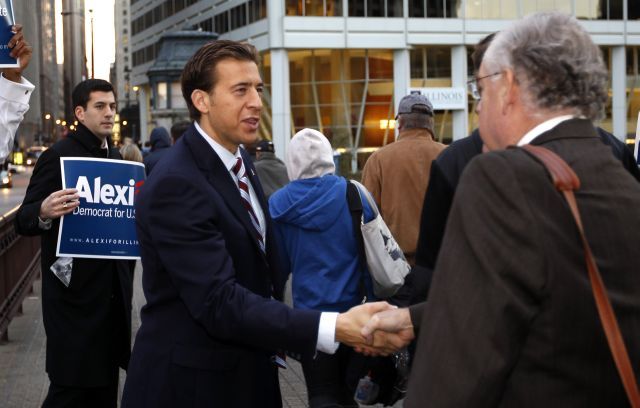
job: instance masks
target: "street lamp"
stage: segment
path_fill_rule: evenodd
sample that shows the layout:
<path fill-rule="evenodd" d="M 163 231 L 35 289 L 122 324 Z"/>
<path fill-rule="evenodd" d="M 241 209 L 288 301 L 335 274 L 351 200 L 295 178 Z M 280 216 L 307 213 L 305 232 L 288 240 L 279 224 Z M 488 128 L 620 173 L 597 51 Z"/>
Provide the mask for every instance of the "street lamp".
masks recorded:
<path fill-rule="evenodd" d="M 90 17 L 91 41 L 91 78 L 93 79 L 95 76 L 94 52 L 94 26 L 93 9 L 89 9 Z M 63 16 L 66 16 L 74 14 L 83 17 L 85 16 L 79 12 L 75 11 L 62 11 L 59 13 Z"/>
<path fill-rule="evenodd" d="M 93 9 L 89 9 L 90 17 L 91 40 L 91 79 L 95 78 L 95 69 L 94 48 L 94 22 Z"/>

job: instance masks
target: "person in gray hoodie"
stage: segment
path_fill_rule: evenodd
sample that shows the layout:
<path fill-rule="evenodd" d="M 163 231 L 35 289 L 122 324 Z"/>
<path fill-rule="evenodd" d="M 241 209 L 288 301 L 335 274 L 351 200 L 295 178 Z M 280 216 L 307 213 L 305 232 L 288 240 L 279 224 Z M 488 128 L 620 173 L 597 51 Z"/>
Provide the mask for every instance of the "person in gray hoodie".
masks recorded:
<path fill-rule="evenodd" d="M 149 175 L 154 167 L 167 152 L 171 145 L 171 138 L 168 131 L 163 127 L 157 127 L 152 130 L 150 137 L 151 151 L 144 159 L 144 163 L 147 175 Z"/>

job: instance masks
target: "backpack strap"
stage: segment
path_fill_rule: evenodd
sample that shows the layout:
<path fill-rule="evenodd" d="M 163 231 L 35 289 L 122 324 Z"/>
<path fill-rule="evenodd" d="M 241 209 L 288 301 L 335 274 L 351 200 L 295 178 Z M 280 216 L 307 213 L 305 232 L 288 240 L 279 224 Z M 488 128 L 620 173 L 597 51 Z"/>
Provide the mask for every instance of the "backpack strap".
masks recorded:
<path fill-rule="evenodd" d="M 637 382 L 630 361 L 626 347 L 597 265 L 585 235 L 576 200 L 573 191 L 580 187 L 580 182 L 576 174 L 566 162 L 552 151 L 543 147 L 528 144 L 521 148 L 542 164 L 550 175 L 556 189 L 563 194 L 569 206 L 579 231 L 584 249 L 587 268 L 593 294 L 595 299 L 598 312 L 615 365 L 620 376 L 631 407 L 640 408 L 640 395 Z"/>
<path fill-rule="evenodd" d="M 359 281 L 359 293 L 362 298 L 366 300 L 366 295 L 367 293 L 364 281 L 364 268 L 366 265 L 366 256 L 364 248 L 364 242 L 361 229 L 361 225 L 363 217 L 363 207 L 358 188 L 349 180 L 345 178 L 347 184 L 346 187 L 346 197 L 352 221 L 353 232 L 357 243 L 361 268 L 362 272 Z"/>

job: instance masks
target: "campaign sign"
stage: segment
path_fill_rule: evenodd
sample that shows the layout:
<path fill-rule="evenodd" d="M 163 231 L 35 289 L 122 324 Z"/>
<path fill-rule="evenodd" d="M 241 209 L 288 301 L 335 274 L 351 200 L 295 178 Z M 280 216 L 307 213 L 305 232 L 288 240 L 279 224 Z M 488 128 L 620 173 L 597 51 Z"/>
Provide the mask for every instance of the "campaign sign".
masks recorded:
<path fill-rule="evenodd" d="M 140 256 L 135 227 L 135 198 L 145 179 L 144 165 L 140 163 L 106 159 L 63 157 L 61 161 L 63 188 L 75 188 L 78 192 L 80 204 L 74 211 L 61 218 L 56 255 L 62 257 L 100 258 L 117 259 L 138 259 Z"/>
<path fill-rule="evenodd" d="M 8 43 L 13 36 L 12 27 L 15 22 L 13 11 L 12 0 L 0 0 L 0 68 L 7 68 L 20 67 L 17 59 L 10 56 L 11 49 L 9 48 Z"/>

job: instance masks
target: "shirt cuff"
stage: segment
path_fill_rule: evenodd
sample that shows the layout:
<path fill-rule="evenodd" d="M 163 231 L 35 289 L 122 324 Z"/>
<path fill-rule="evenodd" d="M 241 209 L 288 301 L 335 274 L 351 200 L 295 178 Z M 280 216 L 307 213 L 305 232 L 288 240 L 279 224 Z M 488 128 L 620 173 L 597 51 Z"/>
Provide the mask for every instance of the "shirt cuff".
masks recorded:
<path fill-rule="evenodd" d="M 338 313 L 332 312 L 322 312 L 320 318 L 317 343 L 316 348 L 319 351 L 329 354 L 334 354 L 338 348 L 339 343 L 335 341 L 335 332 Z"/>
<path fill-rule="evenodd" d="M 38 227 L 44 230 L 48 230 L 50 229 L 52 224 L 52 220 L 50 219 L 43 220 L 42 218 L 38 217 Z"/>
<path fill-rule="evenodd" d="M 0 94 L 4 99 L 28 105 L 31 94 L 35 88 L 34 85 L 23 77 L 21 77 L 21 83 L 11 81 L 7 79 L 2 75 L 0 75 Z"/>

